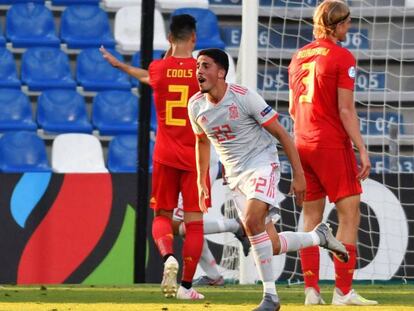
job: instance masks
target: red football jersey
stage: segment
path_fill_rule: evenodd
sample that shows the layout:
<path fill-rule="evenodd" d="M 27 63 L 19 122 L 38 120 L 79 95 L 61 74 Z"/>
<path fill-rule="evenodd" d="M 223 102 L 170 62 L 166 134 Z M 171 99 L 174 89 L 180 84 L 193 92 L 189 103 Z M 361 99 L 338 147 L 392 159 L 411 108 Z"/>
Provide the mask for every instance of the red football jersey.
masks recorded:
<path fill-rule="evenodd" d="M 196 60 L 193 58 L 177 58 L 170 56 L 165 59 L 152 61 L 149 68 L 150 83 L 153 89 L 154 99 L 157 116 L 157 132 L 153 160 L 162 164 L 185 170 L 196 171 L 195 158 L 195 139 L 188 116 L 187 105 L 190 97 L 199 91 L 198 82 L 196 78 Z"/>
<path fill-rule="evenodd" d="M 294 121 L 295 143 L 301 145 L 313 145 L 326 148 L 342 148 L 351 144 L 350 140 L 340 120 L 338 106 L 338 88 L 353 90 L 356 72 L 354 56 L 347 50 L 327 39 L 318 39 L 305 46 L 295 53 L 289 66 L 289 90 L 290 94 L 289 113 Z"/>

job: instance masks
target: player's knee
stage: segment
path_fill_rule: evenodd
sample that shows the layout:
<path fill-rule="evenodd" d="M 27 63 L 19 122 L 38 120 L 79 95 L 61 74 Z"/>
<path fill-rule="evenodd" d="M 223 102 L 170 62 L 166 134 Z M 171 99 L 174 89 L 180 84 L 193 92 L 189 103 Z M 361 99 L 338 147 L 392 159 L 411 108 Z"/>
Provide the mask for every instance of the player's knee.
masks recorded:
<path fill-rule="evenodd" d="M 253 215 L 246 215 L 244 222 L 245 229 L 248 235 L 250 236 L 255 235 L 261 233 L 265 230 L 265 226 L 263 220 L 256 216 L 257 215 L 251 214 Z"/>

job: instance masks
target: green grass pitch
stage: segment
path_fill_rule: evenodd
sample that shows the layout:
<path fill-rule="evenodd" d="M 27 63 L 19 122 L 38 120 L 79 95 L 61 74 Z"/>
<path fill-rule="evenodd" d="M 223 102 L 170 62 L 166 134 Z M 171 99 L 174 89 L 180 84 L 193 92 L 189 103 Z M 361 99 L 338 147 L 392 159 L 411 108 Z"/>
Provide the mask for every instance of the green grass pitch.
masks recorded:
<path fill-rule="evenodd" d="M 200 287 L 199 289 L 206 297 L 205 301 L 186 302 L 163 298 L 160 291 L 159 285 L 146 284 L 131 287 L 91 286 L 64 285 L 60 286 L 4 286 L 0 288 L 0 311 L 76 311 L 81 310 L 118 311 L 157 311 L 226 311 L 251 310 L 259 303 L 261 296 L 261 285 L 227 285 L 223 287 Z M 356 284 L 355 289 L 366 298 L 379 300 L 380 305 L 372 307 L 334 307 L 330 305 L 306 307 L 303 306 L 304 295 L 302 285 L 289 286 L 285 285 L 278 285 L 277 289 L 282 302 L 281 310 L 288 311 L 307 310 L 312 311 L 345 310 L 349 311 L 360 310 L 382 310 L 397 311 L 414 310 L 414 284 L 400 285 L 362 285 Z M 322 285 L 322 296 L 328 303 L 331 299 L 332 285 Z"/>

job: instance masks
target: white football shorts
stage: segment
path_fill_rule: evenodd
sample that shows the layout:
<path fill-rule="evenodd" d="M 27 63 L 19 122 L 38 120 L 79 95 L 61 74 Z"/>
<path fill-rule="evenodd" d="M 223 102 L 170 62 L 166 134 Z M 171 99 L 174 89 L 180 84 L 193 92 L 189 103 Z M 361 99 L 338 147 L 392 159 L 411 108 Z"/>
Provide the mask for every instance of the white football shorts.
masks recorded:
<path fill-rule="evenodd" d="M 240 218 L 244 219 L 243 216 L 243 212 L 246 205 L 246 201 L 253 198 L 269 204 L 268 216 L 266 218 L 266 223 L 276 221 L 281 217 L 278 217 L 279 213 L 278 197 L 280 194 L 278 188 L 278 184 L 280 180 L 280 171 L 278 165 L 274 163 L 269 164 L 269 165 L 247 170 L 238 176 L 229 178 L 228 180 L 229 186 L 232 191 L 233 198 Z"/>

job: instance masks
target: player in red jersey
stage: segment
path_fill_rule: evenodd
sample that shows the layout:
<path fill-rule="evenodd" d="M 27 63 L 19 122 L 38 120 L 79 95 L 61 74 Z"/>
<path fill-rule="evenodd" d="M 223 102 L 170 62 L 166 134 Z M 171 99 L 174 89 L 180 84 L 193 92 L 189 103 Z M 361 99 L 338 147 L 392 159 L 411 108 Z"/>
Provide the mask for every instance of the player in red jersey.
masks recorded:
<path fill-rule="evenodd" d="M 163 60 L 154 60 L 149 66 L 148 71 L 122 63 L 101 47 L 102 56 L 115 67 L 135 77 L 142 82 L 148 84 L 153 88 L 155 105 L 158 125 L 153 160 L 152 193 L 150 204 L 155 214 L 152 226 L 152 232 L 153 238 L 164 261 L 164 273 L 161 287 L 166 297 L 176 297 L 180 299 L 204 299 L 203 295 L 197 292 L 192 286 L 192 281 L 201 253 L 203 245 L 203 217 L 198 204 L 197 176 L 195 162 L 195 140 L 187 114 L 187 103 L 189 98 L 198 91 L 198 82 L 196 78 L 196 60 L 191 56 L 196 42 L 195 28 L 195 20 L 192 16 L 184 14 L 172 17 L 168 39 L 171 45 Z M 172 216 L 174 208 L 177 207 L 178 198 L 180 191 L 183 197 L 184 217 L 186 236 L 183 246 L 183 272 L 180 286 L 177 292 L 177 283 L 176 279 L 179 266 L 173 251 L 173 239 Z"/>
<path fill-rule="evenodd" d="M 339 223 L 336 238 L 346 245 L 350 258 L 347 263 L 334 258 L 336 278 L 332 303 L 336 305 L 374 305 L 376 301 L 364 299 L 351 288 L 357 250 L 356 246 L 360 215 L 360 194 L 362 190 L 360 182 L 368 177 L 371 165 L 359 128 L 359 124 L 355 107 L 353 91 L 356 72 L 354 57 L 349 51 L 339 45 L 337 41 L 344 41 L 351 24 L 350 9 L 344 2 L 339 0 L 325 0 L 316 9 L 313 16 L 315 40 L 297 51 L 292 58 L 289 68 L 289 82 L 290 96 L 289 111 L 294 123 L 295 141 L 305 173 L 307 186 L 305 199 L 303 204 L 304 222 L 304 231 L 310 231 L 322 220 L 326 196 L 336 204 Z M 301 250 L 302 269 L 305 281 L 305 304 L 323 304 L 318 285 L 319 275 L 319 248 L 314 246 Z M 359 170 L 352 147 L 352 142 L 358 150 L 361 164 Z"/>

